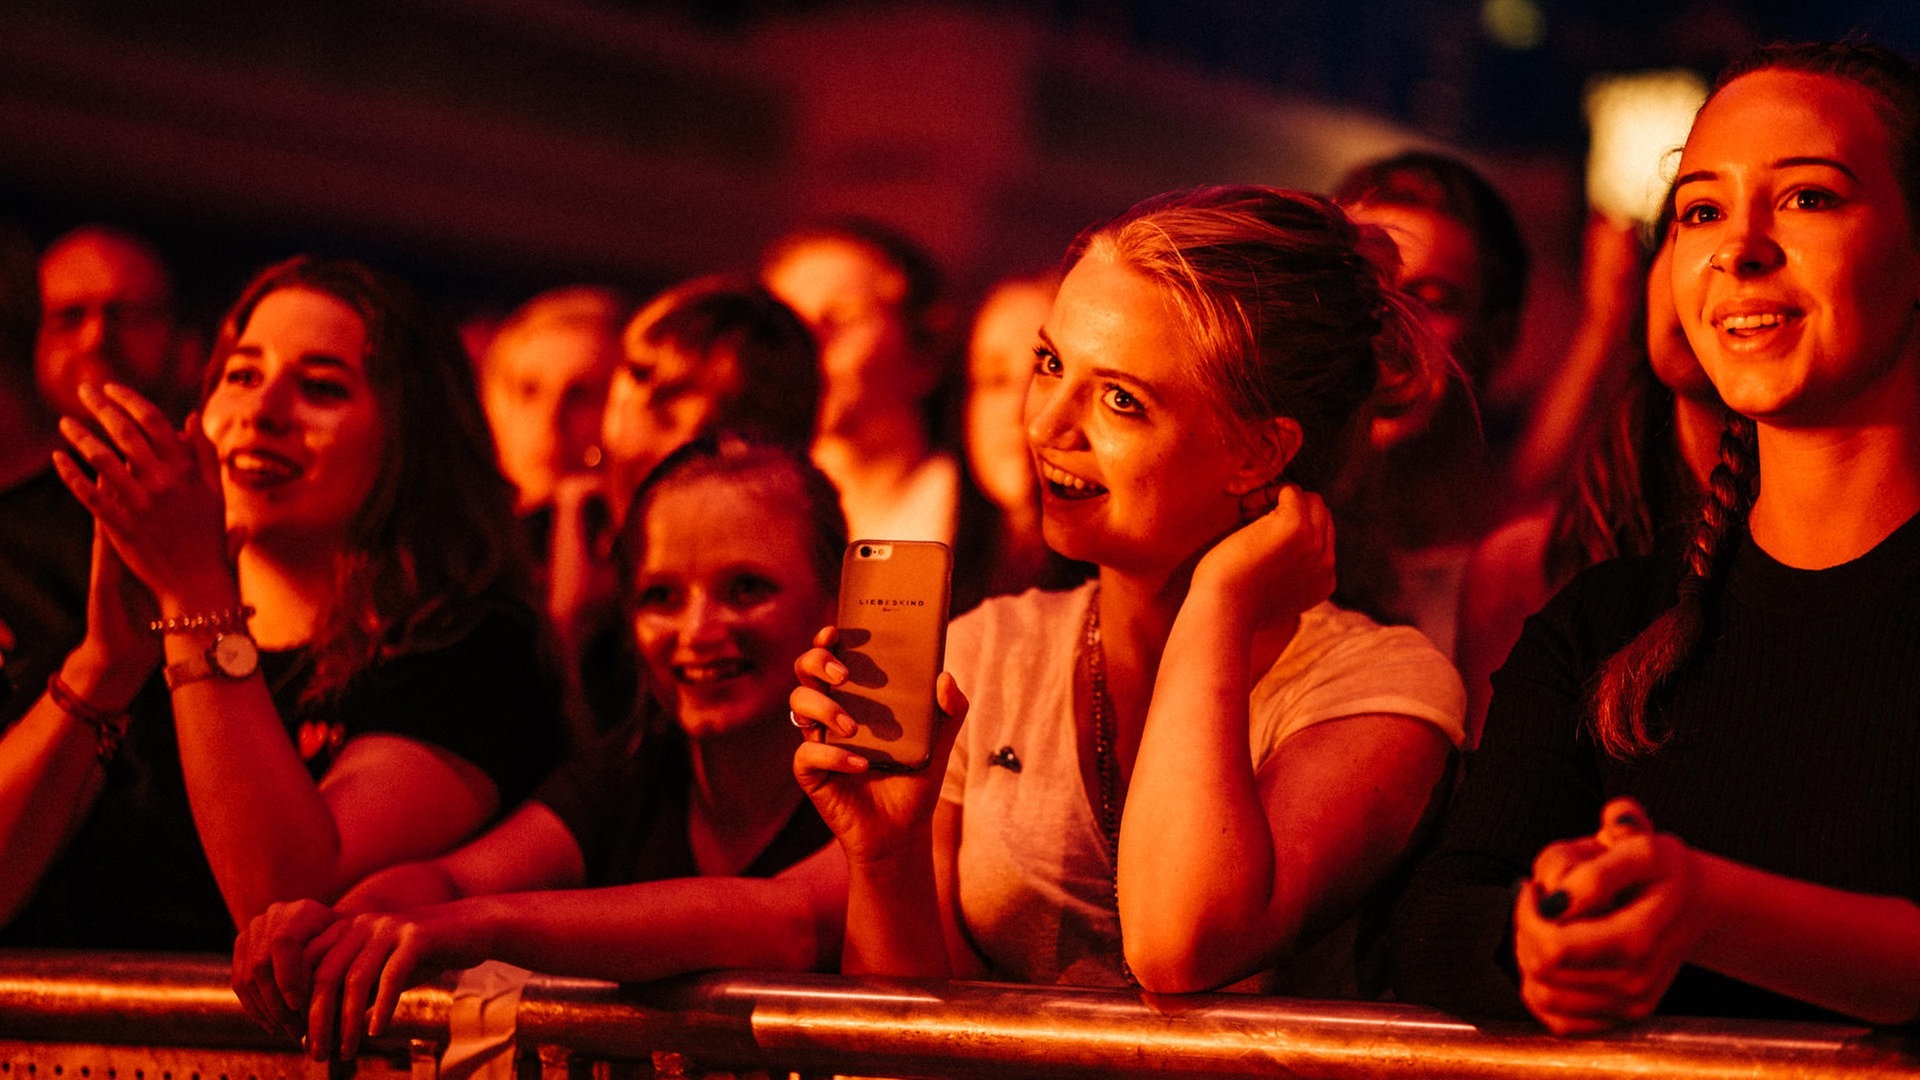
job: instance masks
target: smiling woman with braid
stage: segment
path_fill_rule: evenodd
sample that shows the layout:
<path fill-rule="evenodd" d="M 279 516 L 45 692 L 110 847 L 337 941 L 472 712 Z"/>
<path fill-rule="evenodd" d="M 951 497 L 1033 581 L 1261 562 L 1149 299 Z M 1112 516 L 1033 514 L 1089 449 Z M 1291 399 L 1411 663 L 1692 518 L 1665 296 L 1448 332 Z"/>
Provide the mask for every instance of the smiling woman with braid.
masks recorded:
<path fill-rule="evenodd" d="M 1581 575 L 1530 622 L 1496 681 L 1483 741 L 1436 853 L 1419 871 L 1395 922 L 1401 996 L 1481 1015 L 1532 1015 L 1558 1034 L 1590 1033 L 1655 1013 L 1792 1017 L 1846 1015 L 1880 1023 L 1911 1022 L 1920 1006 L 1920 681 L 1920 242 L 1920 72 L 1899 56 L 1866 44 L 1770 46 L 1733 65 L 1701 111 L 1681 157 L 1674 195 L 1672 293 L 1689 340 L 1731 415 L 1702 513 L 1679 566 L 1652 558 L 1612 561 Z"/>

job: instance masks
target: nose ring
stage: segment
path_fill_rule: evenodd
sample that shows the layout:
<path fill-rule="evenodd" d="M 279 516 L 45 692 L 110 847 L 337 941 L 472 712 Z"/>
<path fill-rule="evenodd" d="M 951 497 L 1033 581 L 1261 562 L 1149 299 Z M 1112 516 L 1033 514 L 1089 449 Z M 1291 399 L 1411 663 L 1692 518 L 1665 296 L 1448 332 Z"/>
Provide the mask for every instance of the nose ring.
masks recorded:
<path fill-rule="evenodd" d="M 1709 268 L 1716 271 L 1724 272 L 1725 268 L 1720 261 L 1720 255 L 1717 251 L 1709 255 L 1708 264 Z"/>

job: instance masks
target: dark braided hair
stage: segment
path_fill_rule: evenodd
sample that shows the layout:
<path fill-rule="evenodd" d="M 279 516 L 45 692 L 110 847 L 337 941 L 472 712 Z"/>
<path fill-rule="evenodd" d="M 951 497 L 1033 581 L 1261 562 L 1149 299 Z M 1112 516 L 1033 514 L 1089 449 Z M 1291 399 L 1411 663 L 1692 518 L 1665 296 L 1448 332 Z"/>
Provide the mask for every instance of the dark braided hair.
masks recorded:
<path fill-rule="evenodd" d="M 1756 426 L 1751 420 L 1731 413 L 1721 441 L 1721 462 L 1709 479 L 1707 497 L 1685 547 L 1683 573 L 1675 603 L 1601 666 L 1589 690 L 1591 723 L 1595 738 L 1608 753 L 1621 759 L 1657 750 L 1669 734 L 1648 720 L 1649 701 L 1688 660 L 1703 634 L 1708 608 L 1733 540 L 1744 527 L 1760 485 Z M 1887 130 L 1889 156 L 1912 218 L 1920 226 L 1920 70 L 1895 52 L 1860 41 L 1766 45 L 1733 62 L 1721 73 L 1708 100 L 1737 78 L 1761 70 L 1785 70 L 1846 80 L 1869 94 Z"/>
<path fill-rule="evenodd" d="M 1759 468 L 1755 422 L 1730 412 L 1720 440 L 1721 460 L 1709 477 L 1707 495 L 1683 551 L 1684 573 L 1677 588 L 1678 599 L 1631 642 L 1608 659 L 1595 676 L 1590 703 L 1595 738 L 1614 757 L 1625 758 L 1652 752 L 1663 743 L 1668 732 L 1656 731 L 1647 716 L 1648 700 L 1692 654 L 1706 622 L 1707 603 L 1734 538 L 1744 525 L 1758 491 Z"/>

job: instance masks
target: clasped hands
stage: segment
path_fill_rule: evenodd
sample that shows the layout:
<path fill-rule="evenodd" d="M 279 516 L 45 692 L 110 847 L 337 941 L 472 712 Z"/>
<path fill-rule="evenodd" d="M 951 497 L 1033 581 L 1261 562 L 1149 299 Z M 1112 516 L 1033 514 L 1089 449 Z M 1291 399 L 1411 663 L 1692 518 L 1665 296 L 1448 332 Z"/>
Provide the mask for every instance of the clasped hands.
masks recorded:
<path fill-rule="evenodd" d="M 474 938 L 472 926 L 444 907 L 428 907 L 405 912 L 342 914 L 314 899 L 275 903 L 237 935 L 230 981 L 246 1012 L 268 1030 L 302 1041 L 312 1060 L 351 1059 L 358 1053 L 362 1037 L 379 1037 L 390 1024 L 403 990 L 445 972 L 484 961 L 487 948 Z"/>
<path fill-rule="evenodd" d="M 1649 1017 L 1704 935 L 1707 921 L 1699 895 L 1697 854 L 1676 836 L 1655 832 L 1645 811 L 1631 798 L 1616 798 L 1603 807 L 1600 829 L 1594 835 L 1551 844 L 1536 857 L 1532 877 L 1520 887 L 1514 912 L 1515 943 L 1523 1001 L 1540 1022 L 1557 1035 L 1592 1034 Z"/>

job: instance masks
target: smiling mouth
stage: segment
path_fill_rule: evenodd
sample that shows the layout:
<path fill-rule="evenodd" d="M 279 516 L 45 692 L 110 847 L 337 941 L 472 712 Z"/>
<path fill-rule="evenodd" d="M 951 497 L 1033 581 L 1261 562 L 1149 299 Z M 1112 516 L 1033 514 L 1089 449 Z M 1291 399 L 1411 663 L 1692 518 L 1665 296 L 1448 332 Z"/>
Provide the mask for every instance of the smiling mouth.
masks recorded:
<path fill-rule="evenodd" d="M 256 488 L 272 487 L 298 480 L 304 472 L 298 464 L 277 454 L 258 450 L 235 451 L 227 458 L 226 467 L 229 476 L 244 486 Z"/>
<path fill-rule="evenodd" d="M 1106 488 L 1054 466 L 1044 461 L 1038 461 L 1038 471 L 1047 491 L 1057 498 L 1069 500 L 1089 499 L 1108 493 Z"/>
<path fill-rule="evenodd" d="M 1803 312 L 1795 308 L 1747 302 L 1727 305 L 1712 322 L 1719 332 L 1737 340 L 1759 338 L 1787 327 L 1801 318 Z"/>
<path fill-rule="evenodd" d="M 753 664 L 742 658 L 728 658 L 696 664 L 674 665 L 673 669 L 676 679 L 687 685 L 697 687 L 710 687 L 747 674 L 753 670 Z"/>
<path fill-rule="evenodd" d="M 1729 316 L 1721 321 L 1721 330 L 1736 337 L 1753 336 L 1766 331 L 1778 328 L 1788 322 L 1788 316 L 1782 313 L 1770 312 L 1769 313 Z"/>

